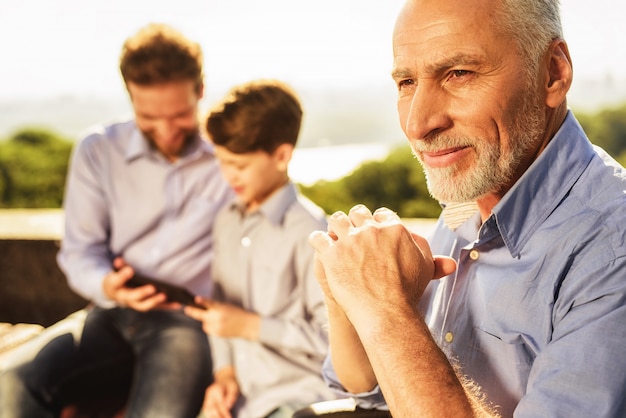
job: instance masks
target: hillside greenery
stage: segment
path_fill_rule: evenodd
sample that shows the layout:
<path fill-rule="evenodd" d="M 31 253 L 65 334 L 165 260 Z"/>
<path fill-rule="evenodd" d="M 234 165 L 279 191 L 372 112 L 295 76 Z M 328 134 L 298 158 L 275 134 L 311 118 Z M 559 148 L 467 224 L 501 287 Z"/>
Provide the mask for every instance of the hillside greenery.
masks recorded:
<path fill-rule="evenodd" d="M 426 187 L 425 177 L 418 163 L 411 153 L 409 146 L 405 144 L 392 150 L 383 161 L 370 161 L 362 164 L 348 176 L 335 181 L 320 181 L 311 186 L 301 186 L 302 193 L 318 204 L 329 214 L 339 210 L 347 211 L 357 203 L 361 203 L 373 210 L 379 207 L 384 206 L 398 213 L 401 217 L 418 218 L 426 218 L 437 217 L 441 209 L 438 203 L 431 198 Z"/>
<path fill-rule="evenodd" d="M 301 186 L 302 192 L 329 213 L 339 210 L 346 211 L 355 204 L 362 203 L 371 208 L 385 206 L 395 211 L 402 217 L 437 217 L 440 211 L 439 204 L 428 195 L 422 170 L 410 152 L 408 145 L 401 145 L 391 151 L 385 160 L 365 162 L 349 175 L 334 181 L 321 181 L 311 186 Z M 0 208 L 57 208 L 61 206 L 67 168 L 73 141 L 50 131 L 35 128 L 22 130 L 0 141 Z M 626 166 L 626 104 L 618 107 L 604 109 L 595 113 L 576 112 L 578 119 L 592 141 L 606 150 L 622 164 Z"/>
<path fill-rule="evenodd" d="M 0 208 L 57 208 L 61 206 L 69 155 L 74 142 L 48 131 L 39 129 L 26 129 L 18 132 L 8 139 L 0 142 Z"/>

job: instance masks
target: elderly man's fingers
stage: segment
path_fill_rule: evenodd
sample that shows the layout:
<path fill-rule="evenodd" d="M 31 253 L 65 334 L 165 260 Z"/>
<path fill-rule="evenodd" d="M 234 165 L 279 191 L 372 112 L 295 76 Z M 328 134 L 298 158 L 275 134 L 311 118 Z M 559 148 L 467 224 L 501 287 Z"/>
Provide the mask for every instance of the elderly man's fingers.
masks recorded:
<path fill-rule="evenodd" d="M 428 242 L 425 238 L 415 233 L 411 232 L 411 234 L 414 240 L 423 253 L 425 258 L 432 258 L 434 265 L 434 270 L 433 279 L 438 279 L 446 276 L 456 271 L 457 265 L 456 261 L 452 257 L 437 255 L 433 256 Z"/>
<path fill-rule="evenodd" d="M 314 231 L 310 234 L 308 239 L 310 244 L 315 250 L 319 252 L 332 245 L 334 240 L 330 235 L 330 231 L 329 233 L 317 230 L 319 231 Z"/>
<path fill-rule="evenodd" d="M 393 211 L 385 207 L 383 207 L 376 209 L 376 210 L 373 214 L 373 218 L 378 222 L 400 221 L 400 217 Z"/>
<path fill-rule="evenodd" d="M 451 274 L 455 271 L 457 267 L 457 263 L 453 258 L 445 256 L 434 256 L 433 258 L 435 269 L 434 275 L 433 279 L 439 279 L 446 276 Z"/>
<path fill-rule="evenodd" d="M 369 221 L 370 223 L 374 219 L 370 210 L 366 206 L 359 204 L 350 209 L 349 214 L 349 218 L 351 222 L 355 227 L 359 227 Z"/>
<path fill-rule="evenodd" d="M 328 233 L 333 240 L 348 233 L 352 225 L 351 221 L 347 214 L 341 211 L 337 211 L 330 216 L 328 220 Z"/>

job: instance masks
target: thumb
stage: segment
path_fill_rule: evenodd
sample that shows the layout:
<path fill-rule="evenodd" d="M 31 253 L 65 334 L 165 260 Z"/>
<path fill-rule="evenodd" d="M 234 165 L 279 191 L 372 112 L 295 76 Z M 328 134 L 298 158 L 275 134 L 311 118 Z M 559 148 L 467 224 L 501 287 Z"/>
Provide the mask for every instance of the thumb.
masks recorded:
<path fill-rule="evenodd" d="M 435 269 L 433 279 L 439 279 L 453 273 L 457 267 L 457 263 L 453 258 L 445 256 L 434 256 L 433 259 Z"/>
<path fill-rule="evenodd" d="M 119 270 L 125 266 L 126 266 L 126 264 L 125 260 L 121 257 L 117 256 L 119 257 L 115 257 L 113 261 L 113 266 L 116 271 Z"/>

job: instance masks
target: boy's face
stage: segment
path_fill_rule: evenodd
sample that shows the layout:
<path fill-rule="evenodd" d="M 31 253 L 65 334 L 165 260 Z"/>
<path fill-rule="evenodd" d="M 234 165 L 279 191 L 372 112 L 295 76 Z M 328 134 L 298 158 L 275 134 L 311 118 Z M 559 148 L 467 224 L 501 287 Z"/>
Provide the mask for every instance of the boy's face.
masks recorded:
<path fill-rule="evenodd" d="M 247 207 L 248 212 L 256 209 L 276 190 L 281 187 L 288 181 L 287 169 L 293 148 L 290 144 L 283 144 L 270 154 L 264 151 L 258 151 L 246 153 L 234 153 L 222 146 L 215 146 L 215 150 L 223 175 L 240 199 Z"/>

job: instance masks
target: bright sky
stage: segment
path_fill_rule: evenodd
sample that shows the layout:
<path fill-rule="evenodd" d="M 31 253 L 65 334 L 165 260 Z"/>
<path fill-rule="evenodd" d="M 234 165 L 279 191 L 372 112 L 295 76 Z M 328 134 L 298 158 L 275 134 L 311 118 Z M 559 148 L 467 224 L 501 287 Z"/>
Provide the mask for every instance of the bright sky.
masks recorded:
<path fill-rule="evenodd" d="M 299 88 L 323 88 L 329 86 L 364 86 L 390 82 L 391 52 L 391 33 L 395 18 L 403 0 L 177 0 L 168 2 L 136 0 L 22 0 L 4 2 L 0 14 L 0 101 L 15 98 L 36 98 L 60 95 L 99 95 L 116 96 L 124 94 L 117 69 L 120 47 L 127 37 L 149 21 L 159 21 L 172 24 L 202 44 L 205 54 L 208 89 L 223 90 L 236 83 L 259 77 L 281 78 Z M 626 2 L 614 0 L 562 0 L 564 30 L 573 56 L 576 78 L 604 78 L 608 74 L 622 80 L 626 63 L 626 23 Z"/>

